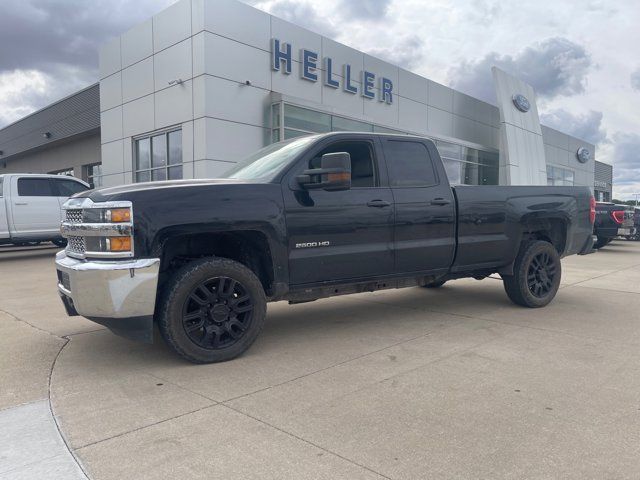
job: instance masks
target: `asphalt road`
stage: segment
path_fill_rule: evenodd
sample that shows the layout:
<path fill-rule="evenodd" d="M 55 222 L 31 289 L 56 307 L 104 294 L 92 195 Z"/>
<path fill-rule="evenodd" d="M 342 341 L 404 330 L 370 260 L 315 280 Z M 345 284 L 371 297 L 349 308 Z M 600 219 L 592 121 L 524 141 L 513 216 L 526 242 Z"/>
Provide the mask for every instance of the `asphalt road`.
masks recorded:
<path fill-rule="evenodd" d="M 563 260 L 563 284 L 555 301 L 545 309 L 528 310 L 510 304 L 498 279 L 454 281 L 437 290 L 415 288 L 349 296 L 292 306 L 282 303 L 270 305 L 265 330 L 251 350 L 239 359 L 224 364 L 193 366 L 176 357 L 159 341 L 150 346 L 127 341 L 82 318 L 67 318 L 56 294 L 53 249 L 0 249 L 0 433 L 0 478 L 121 479 L 397 479 L 640 479 L 640 243 L 617 241 L 596 254 Z"/>

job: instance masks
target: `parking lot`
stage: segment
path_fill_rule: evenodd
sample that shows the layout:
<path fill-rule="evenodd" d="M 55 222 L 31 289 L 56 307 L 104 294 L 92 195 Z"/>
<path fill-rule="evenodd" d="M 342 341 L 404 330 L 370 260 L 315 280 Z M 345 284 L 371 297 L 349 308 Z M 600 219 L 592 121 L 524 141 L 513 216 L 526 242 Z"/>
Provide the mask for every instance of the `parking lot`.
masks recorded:
<path fill-rule="evenodd" d="M 123 479 L 171 478 L 190 479 L 446 479 L 485 478 L 640 479 L 640 242 L 616 241 L 596 254 L 563 260 L 563 284 L 554 303 L 542 310 L 523 309 L 510 304 L 499 280 L 459 280 L 436 290 L 413 288 L 329 299 L 301 305 L 271 304 L 264 333 L 244 356 L 228 363 L 199 366 L 188 364 L 170 352 L 159 339 L 154 345 L 139 344 L 118 337 L 81 317 L 68 318 L 57 296 L 53 260 L 55 248 L 0 248 L 0 432 L 0 477 Z"/>

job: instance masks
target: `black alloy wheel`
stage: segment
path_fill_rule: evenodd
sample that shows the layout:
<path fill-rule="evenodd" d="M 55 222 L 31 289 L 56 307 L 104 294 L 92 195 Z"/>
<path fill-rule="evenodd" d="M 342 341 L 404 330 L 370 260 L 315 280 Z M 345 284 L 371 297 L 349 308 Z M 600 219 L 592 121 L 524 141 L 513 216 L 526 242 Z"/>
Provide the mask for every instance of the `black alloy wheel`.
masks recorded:
<path fill-rule="evenodd" d="M 537 308 L 545 306 L 551 302 L 559 289 L 561 278 L 561 268 L 560 257 L 556 249 L 551 243 L 541 240 L 533 240 L 522 244 L 513 266 L 513 275 L 502 275 L 503 282 L 506 293 L 512 302 L 521 306 L 532 308 Z"/>
<path fill-rule="evenodd" d="M 557 273 L 557 268 L 555 259 L 547 252 L 541 252 L 533 257 L 530 262 L 527 274 L 527 285 L 531 293 L 538 298 L 544 298 L 552 290 L 555 277 Z"/>
<path fill-rule="evenodd" d="M 224 258 L 210 257 L 192 261 L 176 271 L 162 288 L 156 314 L 159 330 L 167 344 L 182 357 L 194 363 L 209 363 L 225 361 L 235 358 L 250 347 L 262 330 L 266 316 L 266 298 L 263 286 L 253 271 L 238 262 Z"/>
<path fill-rule="evenodd" d="M 221 276 L 205 280 L 196 287 L 187 298 L 183 306 L 182 322 L 187 336 L 197 345 L 206 349 L 218 349 L 228 347 L 239 341 L 251 325 L 253 310 L 253 302 L 245 286 L 232 278 Z"/>

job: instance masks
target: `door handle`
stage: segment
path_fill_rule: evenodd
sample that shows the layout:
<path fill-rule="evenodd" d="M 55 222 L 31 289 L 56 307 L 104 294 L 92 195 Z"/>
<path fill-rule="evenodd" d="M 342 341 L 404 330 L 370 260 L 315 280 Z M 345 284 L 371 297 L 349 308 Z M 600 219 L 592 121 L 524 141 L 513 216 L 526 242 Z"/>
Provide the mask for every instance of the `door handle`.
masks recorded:
<path fill-rule="evenodd" d="M 443 206 L 448 205 L 452 202 L 450 200 L 443 198 L 434 198 L 430 203 L 435 206 Z"/>
<path fill-rule="evenodd" d="M 380 208 L 387 207 L 391 206 L 391 203 L 383 200 L 372 200 L 367 203 L 368 208 L 369 207 Z"/>
<path fill-rule="evenodd" d="M 29 204 L 26 202 L 15 202 L 15 205 L 18 206 L 25 206 Z"/>

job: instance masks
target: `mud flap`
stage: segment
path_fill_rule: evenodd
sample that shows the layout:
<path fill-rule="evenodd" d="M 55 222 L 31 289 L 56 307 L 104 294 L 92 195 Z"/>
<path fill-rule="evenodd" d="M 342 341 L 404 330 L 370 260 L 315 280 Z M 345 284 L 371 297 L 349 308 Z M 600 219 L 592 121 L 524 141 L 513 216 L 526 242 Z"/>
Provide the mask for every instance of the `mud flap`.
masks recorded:
<path fill-rule="evenodd" d="M 128 339 L 145 343 L 153 344 L 153 316 L 147 316 L 124 318 L 105 318 L 87 317 L 88 319 L 106 327 L 112 332 L 117 335 Z"/>

